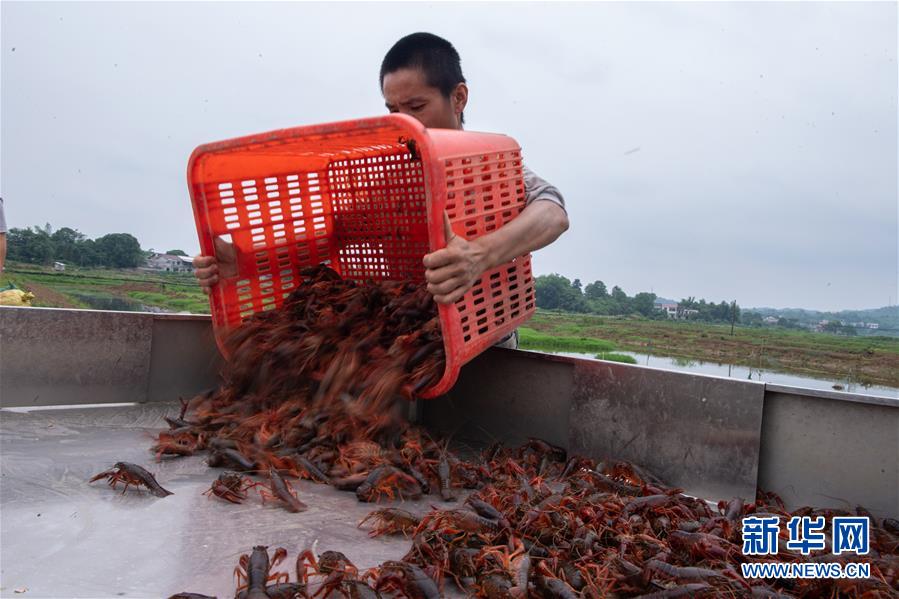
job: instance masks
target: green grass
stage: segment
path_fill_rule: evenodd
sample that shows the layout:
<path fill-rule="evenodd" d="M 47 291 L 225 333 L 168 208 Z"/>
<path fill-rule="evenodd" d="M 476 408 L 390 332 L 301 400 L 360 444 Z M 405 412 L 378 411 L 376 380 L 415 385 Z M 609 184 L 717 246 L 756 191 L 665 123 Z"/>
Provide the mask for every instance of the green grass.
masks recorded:
<path fill-rule="evenodd" d="M 36 293 L 33 305 L 39 307 L 66 307 L 123 310 L 140 310 L 151 307 L 173 312 L 209 313 L 209 304 L 192 275 L 183 274 L 101 269 L 83 269 L 69 266 L 65 272 L 57 272 L 49 268 L 30 264 L 10 263 L 0 280 L 0 287 L 12 282 L 18 287 L 29 290 L 32 285 Z"/>
<path fill-rule="evenodd" d="M 596 353 L 596 359 L 631 364 L 637 364 L 637 360 L 632 356 L 624 354 L 610 352 Z"/>
<path fill-rule="evenodd" d="M 595 353 L 612 351 L 616 348 L 613 343 L 599 339 L 583 337 L 558 336 L 542 333 L 527 327 L 519 327 L 519 338 L 520 346 L 524 349 L 529 349 L 553 351 L 566 351 L 584 353 Z"/>
<path fill-rule="evenodd" d="M 899 387 L 899 337 L 883 335 L 848 337 L 810 331 L 785 329 L 776 327 L 752 327 L 736 326 L 732 334 L 729 325 L 560 313 L 540 310 L 528 323 L 536 349 L 554 349 L 585 352 L 590 340 L 614 344 L 618 349 L 674 358 L 740 365 L 817 377 L 849 378 L 858 382 Z M 599 350 L 591 353 L 601 353 L 609 350 Z"/>
<path fill-rule="evenodd" d="M 144 304 L 165 308 L 179 312 L 185 311 L 193 313 L 209 313 L 209 302 L 205 295 L 201 292 L 198 294 L 187 294 L 185 293 L 169 295 L 155 292 L 149 292 L 131 291 L 126 295 Z"/>

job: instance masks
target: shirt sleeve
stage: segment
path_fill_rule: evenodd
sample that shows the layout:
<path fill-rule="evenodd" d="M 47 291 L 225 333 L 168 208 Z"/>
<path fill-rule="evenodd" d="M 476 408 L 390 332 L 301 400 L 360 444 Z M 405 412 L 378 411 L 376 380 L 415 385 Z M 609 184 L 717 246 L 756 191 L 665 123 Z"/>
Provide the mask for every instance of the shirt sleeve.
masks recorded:
<path fill-rule="evenodd" d="M 4 214 L 3 204 L 3 200 L 4 199 L 0 198 L 0 234 L 7 234 L 7 227 Z"/>
<path fill-rule="evenodd" d="M 526 166 L 522 165 L 526 199 L 526 205 L 530 205 L 533 202 L 542 200 L 553 202 L 567 212 L 564 198 L 558 189 L 540 177 Z"/>

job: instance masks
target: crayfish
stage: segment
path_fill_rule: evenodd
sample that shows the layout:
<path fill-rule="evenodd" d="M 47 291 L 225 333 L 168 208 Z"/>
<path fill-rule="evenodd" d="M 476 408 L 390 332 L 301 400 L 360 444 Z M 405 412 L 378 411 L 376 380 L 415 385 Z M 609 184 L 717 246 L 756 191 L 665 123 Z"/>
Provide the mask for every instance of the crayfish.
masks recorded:
<path fill-rule="evenodd" d="M 123 495 L 129 486 L 143 486 L 149 489 L 152 494 L 158 497 L 164 497 L 174 494 L 160 486 L 153 475 L 141 466 L 126 462 L 117 462 L 112 469 L 99 473 L 90 479 L 90 483 L 105 477 L 111 487 L 115 488 L 116 484 L 120 482 L 124 482 Z"/>

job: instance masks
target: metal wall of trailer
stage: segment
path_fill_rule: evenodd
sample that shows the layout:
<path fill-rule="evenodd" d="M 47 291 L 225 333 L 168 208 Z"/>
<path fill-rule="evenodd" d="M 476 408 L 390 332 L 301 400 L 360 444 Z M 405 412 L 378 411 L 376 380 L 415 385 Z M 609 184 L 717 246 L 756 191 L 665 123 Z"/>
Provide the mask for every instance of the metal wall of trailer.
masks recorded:
<path fill-rule="evenodd" d="M 209 316 L 43 308 L 0 307 L 0 407 L 64 405 L 160 401 L 192 396 L 217 384 L 221 361 L 212 333 L 211 320 Z"/>
<path fill-rule="evenodd" d="M 596 458 L 629 460 L 651 471 L 668 483 L 707 499 L 752 498 L 757 487 L 777 493 L 791 506 L 854 507 L 861 504 L 879 516 L 899 516 L 899 400 L 781 386 L 608 362 L 582 360 L 522 351 L 491 349 L 465 367 L 455 388 L 443 398 L 420 402 L 414 412 L 422 424 L 461 439 L 518 443 L 532 435 Z M 215 385 L 220 362 L 208 317 L 121 312 L 0 307 L 0 407 L 160 401 L 191 396 Z"/>

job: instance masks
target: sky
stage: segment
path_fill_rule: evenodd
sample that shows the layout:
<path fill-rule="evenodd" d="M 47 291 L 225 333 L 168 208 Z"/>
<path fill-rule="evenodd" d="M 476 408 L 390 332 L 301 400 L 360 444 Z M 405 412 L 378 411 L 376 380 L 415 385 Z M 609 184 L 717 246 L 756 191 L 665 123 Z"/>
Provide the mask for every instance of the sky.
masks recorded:
<path fill-rule="evenodd" d="M 49 224 L 75 228 L 92 238 L 119 231 L 134 234 L 145 249 L 199 251 L 186 180 L 187 159 L 203 143 L 281 128 L 384 114 L 377 76 L 382 56 L 399 37 L 415 31 L 429 31 L 449 39 L 459 51 L 470 90 L 466 129 L 507 133 L 520 143 L 526 165 L 562 190 L 572 226 L 556 243 L 533 254 L 534 271 L 621 286 L 629 295 L 648 290 L 664 297 L 736 301 L 742 306 L 799 307 L 824 310 L 872 308 L 897 303 L 899 272 L 899 225 L 897 218 L 897 4 L 816 2 L 466 3 L 33 3 L 4 1 L 0 7 L 0 187 L 10 228 Z"/>

